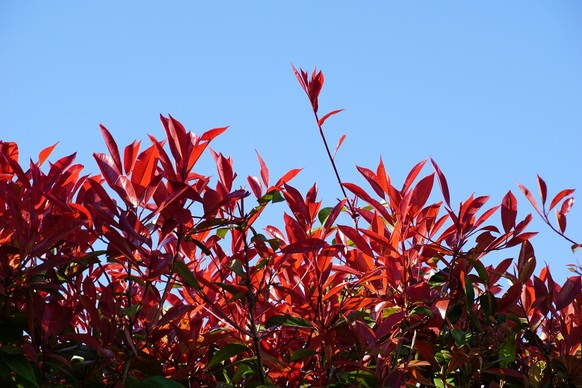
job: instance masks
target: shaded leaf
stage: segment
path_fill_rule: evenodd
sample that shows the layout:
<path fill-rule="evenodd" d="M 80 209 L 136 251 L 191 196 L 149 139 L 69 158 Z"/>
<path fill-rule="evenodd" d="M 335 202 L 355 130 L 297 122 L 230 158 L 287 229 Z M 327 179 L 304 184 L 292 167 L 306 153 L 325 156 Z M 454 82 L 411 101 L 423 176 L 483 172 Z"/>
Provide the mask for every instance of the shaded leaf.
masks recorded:
<path fill-rule="evenodd" d="M 201 289 L 199 284 L 194 274 L 189 268 L 186 263 L 180 260 L 175 260 L 175 270 L 178 275 L 186 282 L 186 284 L 192 287 L 197 290 Z"/>
<path fill-rule="evenodd" d="M 271 316 L 265 323 L 265 327 L 268 328 L 283 326 L 288 327 L 307 328 L 312 330 L 313 326 L 310 322 L 298 317 L 284 316 Z"/>
<path fill-rule="evenodd" d="M 564 308 L 570 304 L 582 291 L 582 276 L 573 276 L 568 278 L 562 287 L 556 298 L 556 309 L 560 310 Z"/>
<path fill-rule="evenodd" d="M 211 359 L 207 366 L 208 369 L 220 364 L 224 361 L 230 358 L 241 354 L 245 352 L 249 351 L 249 349 L 246 345 L 237 343 L 233 343 L 227 345 L 223 347 L 214 354 Z"/>

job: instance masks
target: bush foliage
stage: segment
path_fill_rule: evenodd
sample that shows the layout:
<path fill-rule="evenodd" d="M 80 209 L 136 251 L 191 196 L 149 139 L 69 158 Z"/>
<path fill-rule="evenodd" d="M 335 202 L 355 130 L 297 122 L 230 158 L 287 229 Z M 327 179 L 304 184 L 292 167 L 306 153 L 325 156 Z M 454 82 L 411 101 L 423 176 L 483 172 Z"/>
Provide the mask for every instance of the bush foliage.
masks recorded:
<path fill-rule="evenodd" d="M 45 148 L 28 167 L 19 163 L 17 144 L 0 142 L 0 381 L 3 386 L 61 386 L 195 387 L 210 386 L 369 387 L 438 386 L 534 387 L 582 385 L 582 286 L 580 265 L 570 267 L 574 275 L 559 285 L 545 266 L 539 270 L 527 228 L 533 216 L 517 219 L 517 199 L 510 190 L 499 205 L 487 206 L 488 196 L 469 197 L 457 207 L 451 205 L 447 180 L 433 159 L 414 165 L 401 187 L 394 185 L 381 161 L 375 169 L 358 167 L 368 187 L 342 181 L 322 128 L 327 119 L 341 110 L 318 116 L 318 99 L 324 80 L 322 72 L 307 73 L 293 69 L 308 97 L 328 156 L 345 198 L 324 207 L 315 185 L 303 194 L 289 183 L 300 171 L 292 170 L 274 181 L 259 155 L 259 174 L 236 184 L 232 159 L 209 148 L 209 143 L 227 129 L 217 128 L 196 136 L 172 117 L 161 117 L 165 135 L 161 141 L 150 135 L 147 148 L 137 141 L 120 150 L 107 128 L 100 126 L 109 154 L 94 153 L 101 175 L 85 175 L 74 154 L 45 164 L 54 147 Z M 567 215 L 573 203 L 572 190 L 563 190 L 550 200 L 544 180 L 538 177 L 539 197 L 520 185 L 521 191 L 548 225 L 577 247 L 565 234 Z M 266 207 L 285 207 L 280 226 L 256 227 Z M 202 153 L 210 152 L 216 164 L 217 180 L 194 169 Z M 495 264 L 487 263 L 488 254 L 515 247 L 520 254 Z M 557 215 L 553 224 L 548 216 L 553 212 Z"/>

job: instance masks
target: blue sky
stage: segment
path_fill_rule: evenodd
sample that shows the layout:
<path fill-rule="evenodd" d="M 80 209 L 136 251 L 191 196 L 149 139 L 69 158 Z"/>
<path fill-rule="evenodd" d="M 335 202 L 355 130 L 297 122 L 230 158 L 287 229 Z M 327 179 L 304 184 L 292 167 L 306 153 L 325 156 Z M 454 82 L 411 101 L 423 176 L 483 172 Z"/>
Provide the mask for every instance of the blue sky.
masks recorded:
<path fill-rule="evenodd" d="M 333 146 L 344 132 L 347 137 L 336 159 L 344 180 L 362 184 L 354 165 L 375 168 L 381 154 L 392 177 L 399 185 L 413 164 L 432 156 L 448 178 L 453 202 L 464 200 L 471 193 L 492 195 L 491 204 L 498 203 L 509 189 L 517 195 L 521 217 L 533 210 L 519 191 L 516 181 L 536 189 L 535 174 L 540 174 L 547 181 L 551 194 L 562 188 L 582 189 L 580 150 L 582 122 L 582 3 L 574 0 L 490 2 L 432 1 L 372 1 L 364 3 L 328 1 L 269 2 L 121 1 L 80 2 L 14 1 L 0 2 L 0 139 L 18 142 L 23 157 L 35 157 L 42 148 L 60 141 L 53 157 L 78 152 L 78 160 L 92 173 L 98 170 L 90 154 L 106 151 L 97 124 L 107 125 L 121 147 L 150 133 L 160 138 L 163 132 L 157 115 L 170 113 L 194 133 L 229 124 L 231 129 L 214 143 L 212 148 L 233 157 L 239 177 L 259 174 L 254 150 L 259 150 L 275 177 L 295 167 L 305 168 L 294 184 L 304 191 L 316 181 L 325 204 L 331 206 L 340 194 L 317 132 L 308 102 L 291 71 L 291 64 L 310 70 L 317 65 L 327 78 L 320 100 L 320 112 L 345 108 L 343 113 L 328 120 L 325 130 Z M 564 265 L 577 261 L 566 243 L 536 221 L 531 228 L 543 232 L 533 240 L 539 262 L 548 261 L 559 278 L 567 276 Z M 572 237 L 582 241 L 582 225 L 578 203 L 570 215 L 568 230 Z M 208 159 L 199 166 L 202 173 L 215 173 Z"/>

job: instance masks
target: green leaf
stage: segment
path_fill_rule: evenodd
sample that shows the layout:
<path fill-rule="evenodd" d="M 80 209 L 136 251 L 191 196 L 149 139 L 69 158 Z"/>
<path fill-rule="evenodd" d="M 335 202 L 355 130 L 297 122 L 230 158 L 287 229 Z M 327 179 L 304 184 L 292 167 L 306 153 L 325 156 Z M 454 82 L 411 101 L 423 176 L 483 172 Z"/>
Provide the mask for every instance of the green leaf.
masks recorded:
<path fill-rule="evenodd" d="M 511 335 L 502 345 L 499 349 L 500 364 L 502 368 L 506 368 L 515 360 L 516 356 L 516 347 L 515 334 Z"/>
<path fill-rule="evenodd" d="M 425 306 L 415 306 L 410 313 L 410 316 L 419 315 L 421 315 L 431 317 L 433 316 L 433 314 L 429 307 Z"/>
<path fill-rule="evenodd" d="M 182 388 L 185 386 L 174 381 L 161 376 L 154 376 L 140 382 L 134 387 L 139 388 L 155 388 L 159 387 L 174 388 Z"/>
<path fill-rule="evenodd" d="M 237 259 L 235 259 L 231 262 L 230 267 L 230 269 L 236 274 L 241 277 L 245 276 L 244 275 L 244 270 L 241 261 Z"/>
<path fill-rule="evenodd" d="M 39 383 L 32 363 L 27 360 L 24 355 L 10 355 L 0 351 L 0 361 L 4 364 L 18 376 L 22 378 L 30 383 L 35 387 L 39 387 Z"/>
<path fill-rule="evenodd" d="M 132 317 L 140 310 L 141 306 L 139 303 L 122 309 L 121 310 L 126 316 L 131 318 Z"/>
<path fill-rule="evenodd" d="M 216 230 L 216 235 L 221 238 L 225 238 L 230 229 L 231 228 L 220 228 Z"/>
<path fill-rule="evenodd" d="M 259 203 L 263 205 L 269 202 L 275 203 L 284 201 L 284 198 L 278 190 L 274 190 L 264 195 L 260 198 L 258 200 Z"/>
<path fill-rule="evenodd" d="M 280 326 L 290 327 L 307 328 L 312 329 L 313 325 L 307 321 L 303 319 L 297 317 L 279 316 L 271 316 L 265 323 L 265 327 L 268 328 Z"/>
<path fill-rule="evenodd" d="M 445 278 L 442 272 L 440 271 L 431 276 L 431 277 L 428 282 L 429 286 L 433 287 L 441 285 L 445 282 Z"/>
<path fill-rule="evenodd" d="M 247 363 L 247 361 L 244 361 L 239 364 L 238 365 L 236 372 L 232 377 L 232 381 L 233 383 L 237 383 L 242 377 L 249 375 L 256 375 L 255 371 L 252 366 Z M 256 361 L 254 357 L 246 360 L 251 360 L 255 362 L 257 362 Z"/>
<path fill-rule="evenodd" d="M 195 276 L 192 272 L 184 262 L 180 260 L 175 260 L 175 269 L 176 271 L 188 285 L 196 289 L 196 290 L 200 290 L 201 288 Z"/>
<path fill-rule="evenodd" d="M 322 209 L 321 209 L 318 214 L 318 218 L 321 224 L 323 225 L 329 216 L 333 209 L 332 207 L 326 207 Z"/>
<path fill-rule="evenodd" d="M 216 352 L 212 357 L 207 367 L 209 369 L 215 366 L 220 364 L 224 361 L 232 357 L 240 354 L 249 350 L 249 349 L 246 345 L 236 343 L 228 344 Z"/>
<path fill-rule="evenodd" d="M 204 243 L 196 239 L 192 239 L 196 246 L 200 248 L 205 255 L 210 256 L 211 256 L 212 253 L 211 252 L 206 246 Z"/>
<path fill-rule="evenodd" d="M 291 363 L 311 356 L 317 353 L 316 352 L 316 351 L 312 349 L 299 349 L 291 354 L 290 359 Z"/>

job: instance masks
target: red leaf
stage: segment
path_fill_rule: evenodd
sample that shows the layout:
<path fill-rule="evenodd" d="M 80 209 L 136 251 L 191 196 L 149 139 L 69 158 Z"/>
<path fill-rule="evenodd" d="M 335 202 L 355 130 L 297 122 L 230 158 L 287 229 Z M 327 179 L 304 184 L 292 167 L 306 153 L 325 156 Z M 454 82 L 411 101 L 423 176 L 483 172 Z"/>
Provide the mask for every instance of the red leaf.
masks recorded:
<path fill-rule="evenodd" d="M 114 168 L 116 168 L 118 175 L 122 173 L 122 165 L 118 147 L 114 139 L 108 130 L 100 123 L 100 128 L 108 149 L 114 162 Z"/>
<path fill-rule="evenodd" d="M 567 196 L 572 194 L 576 190 L 572 189 L 566 189 L 561 191 L 552 199 L 549 209 L 550 210 L 552 210 L 561 200 Z"/>
<path fill-rule="evenodd" d="M 352 192 L 358 197 L 365 201 L 375 208 L 388 222 L 392 222 L 392 217 L 387 210 L 382 204 L 375 200 L 370 197 L 363 189 L 356 185 L 351 183 L 343 183 L 342 185 Z"/>
<path fill-rule="evenodd" d="M 177 165 L 178 166 L 182 165 L 182 161 L 186 150 L 187 136 L 186 131 L 182 124 L 180 123 L 171 116 L 167 118 L 160 114 L 160 120 L 161 120 L 166 133 L 171 152 Z"/>
<path fill-rule="evenodd" d="M 207 131 L 201 135 L 200 140 L 209 142 L 224 132 L 228 129 L 228 125 L 227 127 L 223 127 L 211 129 Z"/>
<path fill-rule="evenodd" d="M 304 240 L 290 244 L 281 249 L 282 253 L 305 253 L 319 250 L 327 245 L 326 241 L 316 238 L 309 238 Z"/>
<path fill-rule="evenodd" d="M 304 91 L 308 94 L 308 90 L 307 85 L 308 82 L 306 73 L 301 70 L 301 74 L 297 71 L 295 67 L 292 64 L 292 68 L 300 84 Z"/>
<path fill-rule="evenodd" d="M 295 177 L 302 169 L 292 169 L 282 176 L 277 182 L 275 186 L 275 187 L 279 188 L 280 187 L 285 183 L 286 183 Z"/>
<path fill-rule="evenodd" d="M 57 143 L 42 150 L 39 154 L 39 160 L 37 164 L 40 167 L 52 152 L 58 143 L 57 141 Z"/>
<path fill-rule="evenodd" d="M 143 188 L 145 188 L 149 186 L 154 175 L 158 159 L 157 149 L 153 146 L 147 149 L 141 153 L 138 157 L 136 162 L 134 163 L 134 167 L 131 175 L 131 179 L 133 183 Z"/>
<path fill-rule="evenodd" d="M 366 168 L 358 166 L 356 166 L 358 171 L 361 173 L 371 186 L 372 188 L 380 197 L 385 198 L 385 194 L 381 186 L 378 181 L 378 178 L 374 172 Z"/>
<path fill-rule="evenodd" d="M 556 213 L 556 217 L 560 231 L 560 232 L 564 233 L 566 229 L 567 225 L 567 220 L 565 216 L 561 213 L 560 213 L 556 210 L 555 215 Z"/>
<path fill-rule="evenodd" d="M 337 109 L 339 110 L 334 110 L 330 112 L 325 115 L 320 119 L 319 118 L 318 125 L 321 126 L 322 126 L 325 121 L 331 116 L 341 112 L 345 109 Z"/>
<path fill-rule="evenodd" d="M 12 164 L 18 164 L 19 151 L 16 142 L 6 142 L 0 141 L 0 156 L 6 157 L 6 162 L 2 164 L 2 158 L 0 158 L 0 173 L 10 173 L 14 172 L 13 169 Z M 15 162 L 10 164 L 10 161 Z"/>
<path fill-rule="evenodd" d="M 533 246 L 530 242 L 526 240 L 522 245 L 520 250 L 517 268 L 518 272 L 518 276 L 520 281 L 525 284 L 531 276 L 535 270 L 536 262 Z"/>
<path fill-rule="evenodd" d="M 360 235 L 358 231 L 348 226 L 338 225 L 338 229 L 348 238 L 352 241 L 357 248 L 365 254 L 371 257 L 374 257 L 374 253 L 364 238 Z"/>
<path fill-rule="evenodd" d="M 126 174 L 129 174 L 132 170 L 134 166 L 136 159 L 138 155 L 141 142 L 135 140 L 133 143 L 125 147 L 124 152 L 124 170 Z"/>
<path fill-rule="evenodd" d="M 264 184 L 265 184 L 265 187 L 269 187 L 269 171 L 264 161 L 258 152 L 258 151 L 255 150 L 260 166 L 260 174 Z"/>
<path fill-rule="evenodd" d="M 568 306 L 582 291 L 582 276 L 573 276 L 568 278 L 562 287 L 556 299 L 556 309 L 560 310 Z"/>
<path fill-rule="evenodd" d="M 248 176 L 247 179 L 248 182 L 254 195 L 258 198 L 262 197 L 262 186 L 258 178 L 252 176 Z"/>
<path fill-rule="evenodd" d="M 540 193 L 542 200 L 542 206 L 545 206 L 546 201 L 547 197 L 547 187 L 545 181 L 538 175 L 537 177 L 538 185 Z"/>
<path fill-rule="evenodd" d="M 497 301 L 497 312 L 499 313 L 503 312 L 506 308 L 514 306 L 516 301 L 521 295 L 522 288 L 522 284 L 518 282 L 509 287 L 505 294 Z"/>
<path fill-rule="evenodd" d="M 561 207 L 560 212 L 563 216 L 566 216 L 568 214 L 572 207 L 574 203 L 575 200 L 572 196 L 564 201 Z"/>
<path fill-rule="evenodd" d="M 403 192 L 407 191 L 420 172 L 424 166 L 427 160 L 425 160 L 418 163 L 412 168 L 407 177 L 403 185 L 402 192 Z"/>
<path fill-rule="evenodd" d="M 445 177 L 440 168 L 433 159 L 431 159 L 431 163 L 432 163 L 434 168 L 435 168 L 441 189 L 442 194 L 446 204 L 450 209 L 450 196 L 449 191 L 448 184 Z"/>
<path fill-rule="evenodd" d="M 501 215 L 503 227 L 506 233 L 510 231 L 515 225 L 516 218 L 517 214 L 517 202 L 514 196 L 511 191 L 509 191 L 504 197 L 502 201 L 501 211 Z"/>
<path fill-rule="evenodd" d="M 265 227 L 265 231 L 271 235 L 273 237 L 283 242 L 286 242 L 286 240 L 282 232 L 277 228 L 273 226 L 269 225 L 270 226 Z"/>
<path fill-rule="evenodd" d="M 230 191 L 232 187 L 232 183 L 235 176 L 233 172 L 232 166 L 230 158 L 225 158 L 221 153 L 216 156 L 216 163 L 217 169 L 219 176 L 220 181 L 222 182 L 226 189 Z"/>
<path fill-rule="evenodd" d="M 412 191 L 411 204 L 415 208 L 416 212 L 420 211 L 425 204 L 429 197 L 431 193 L 434 181 L 434 174 L 430 174 L 418 182 L 418 183 Z"/>
<path fill-rule="evenodd" d="M 347 202 L 347 198 L 341 201 L 337 204 L 334 207 L 329 214 L 323 226 L 324 233 L 324 237 L 331 228 L 334 225 L 335 221 L 341 212 L 341 211 L 344 207 L 346 202 Z"/>
<path fill-rule="evenodd" d="M 156 138 L 151 137 L 153 143 L 157 151 L 158 157 L 162 164 L 163 170 L 167 177 L 171 181 L 178 181 L 178 178 L 172 164 L 171 160 L 166 152 L 163 148 L 162 144 L 155 139 Z"/>
<path fill-rule="evenodd" d="M 102 173 L 108 184 L 112 188 L 114 188 L 118 178 L 119 178 L 120 174 L 119 170 L 116 168 L 115 163 L 111 156 L 101 153 L 94 153 L 93 155 Z"/>
<path fill-rule="evenodd" d="M 471 198 L 464 203 L 461 208 L 460 215 L 461 220 L 463 223 L 467 221 L 473 217 L 489 199 L 489 196 L 481 196 L 476 198 Z"/>
<path fill-rule="evenodd" d="M 534 198 L 530 191 L 524 186 L 518 183 L 519 188 L 529 201 L 534 207 L 538 214 L 542 215 L 537 203 Z"/>
<path fill-rule="evenodd" d="M 341 136 L 337 144 L 333 154 L 332 159 L 334 159 L 336 154 L 340 147 L 346 137 L 345 133 L 344 135 Z"/>
<path fill-rule="evenodd" d="M 377 338 L 381 339 L 390 335 L 396 332 L 397 327 L 394 326 L 398 325 L 406 316 L 406 312 L 402 311 L 393 313 L 388 316 L 382 320 L 375 330 Z"/>
<path fill-rule="evenodd" d="M 139 207 L 139 201 L 136 195 L 136 193 L 130 180 L 125 176 L 121 175 L 118 179 L 115 186 L 115 190 L 119 193 L 123 200 L 134 207 Z"/>

